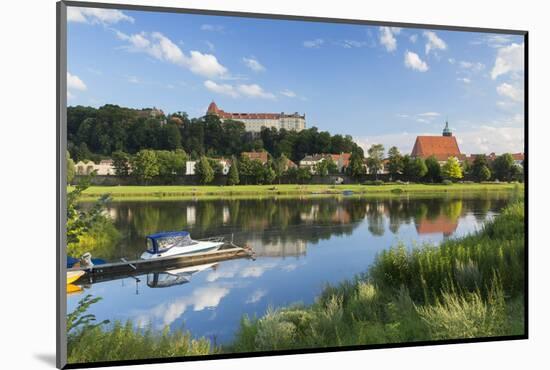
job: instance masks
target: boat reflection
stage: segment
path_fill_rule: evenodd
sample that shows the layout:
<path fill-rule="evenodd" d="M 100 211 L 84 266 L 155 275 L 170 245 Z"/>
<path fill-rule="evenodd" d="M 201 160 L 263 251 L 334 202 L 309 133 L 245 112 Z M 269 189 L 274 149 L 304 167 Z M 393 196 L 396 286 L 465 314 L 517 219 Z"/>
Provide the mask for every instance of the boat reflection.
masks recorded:
<path fill-rule="evenodd" d="M 147 286 L 151 288 L 163 288 L 190 283 L 192 275 L 210 268 L 215 270 L 218 264 L 219 263 L 211 263 L 202 265 L 192 266 L 176 269 L 165 271 L 153 272 L 147 273 Z"/>

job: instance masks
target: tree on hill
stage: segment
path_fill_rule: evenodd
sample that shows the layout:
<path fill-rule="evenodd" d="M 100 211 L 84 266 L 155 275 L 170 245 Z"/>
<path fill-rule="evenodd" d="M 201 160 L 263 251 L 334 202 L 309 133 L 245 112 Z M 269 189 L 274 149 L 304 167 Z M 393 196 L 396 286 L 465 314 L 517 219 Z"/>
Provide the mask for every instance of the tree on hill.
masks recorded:
<path fill-rule="evenodd" d="M 445 163 L 442 167 L 442 174 L 444 178 L 449 180 L 454 181 L 461 179 L 463 176 L 462 169 L 458 160 L 456 157 L 450 157 Z"/>
<path fill-rule="evenodd" d="M 132 161 L 132 173 L 140 182 L 147 183 L 153 178 L 159 174 L 159 167 L 156 153 L 152 150 L 145 149 L 138 152 L 134 157 Z"/>
<path fill-rule="evenodd" d="M 228 173 L 227 184 L 230 185 L 238 185 L 240 181 L 237 161 L 235 157 L 232 158 L 231 166 Z"/>
<path fill-rule="evenodd" d="M 116 151 L 112 153 L 113 166 L 115 171 L 116 176 L 128 176 L 130 172 L 130 157 L 127 153 L 120 151 Z"/>
<path fill-rule="evenodd" d="M 199 177 L 200 182 L 205 185 L 211 183 L 214 179 L 214 170 L 213 170 L 207 157 L 203 156 L 202 156 L 196 164 L 195 167 L 195 172 Z"/>

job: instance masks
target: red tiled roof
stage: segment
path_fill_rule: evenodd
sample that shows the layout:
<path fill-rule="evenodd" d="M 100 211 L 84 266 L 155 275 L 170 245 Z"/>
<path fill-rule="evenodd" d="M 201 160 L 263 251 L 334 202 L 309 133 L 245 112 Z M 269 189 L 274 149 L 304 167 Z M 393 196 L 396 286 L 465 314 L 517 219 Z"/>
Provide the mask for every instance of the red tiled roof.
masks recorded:
<path fill-rule="evenodd" d="M 524 153 L 513 153 L 512 156 L 514 160 L 519 161 L 523 161 L 525 156 L 524 157 Z"/>
<path fill-rule="evenodd" d="M 418 136 L 414 145 L 411 155 L 413 157 L 417 157 L 425 159 L 431 156 L 435 156 L 438 161 L 442 161 L 446 160 L 450 157 L 462 158 L 462 155 L 455 137 L 453 136 Z"/>
<path fill-rule="evenodd" d="M 337 163 L 338 163 L 339 159 L 342 158 L 343 166 L 343 167 L 347 167 L 349 164 L 351 153 L 343 153 L 339 154 L 331 154 L 332 160 Z"/>
<path fill-rule="evenodd" d="M 242 152 L 242 156 L 243 155 L 247 157 L 251 160 L 258 160 L 262 162 L 262 164 L 263 164 L 267 163 L 268 159 L 268 153 L 266 152 Z"/>
<path fill-rule="evenodd" d="M 221 118 L 226 119 L 240 120 L 241 119 L 278 119 L 284 117 L 296 117 L 301 116 L 297 113 L 293 114 L 275 113 L 234 113 L 226 112 L 218 108 L 215 102 L 212 101 L 209 106 L 207 110 L 207 114 L 212 114 L 216 115 Z"/>

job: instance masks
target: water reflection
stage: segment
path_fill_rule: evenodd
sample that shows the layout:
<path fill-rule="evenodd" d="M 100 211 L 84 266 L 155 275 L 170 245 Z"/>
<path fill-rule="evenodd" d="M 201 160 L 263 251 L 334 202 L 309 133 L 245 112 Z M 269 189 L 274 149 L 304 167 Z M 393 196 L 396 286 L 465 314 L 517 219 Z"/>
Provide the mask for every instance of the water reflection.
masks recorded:
<path fill-rule="evenodd" d="M 511 193 L 485 193 L 480 195 L 427 198 L 397 198 L 377 199 L 354 197 L 329 197 L 293 199 L 203 200 L 138 202 L 115 202 L 110 205 L 108 211 L 124 238 L 107 252 L 106 259 L 133 258 L 143 253 L 145 235 L 160 231 L 186 229 L 195 238 L 223 235 L 241 245 L 247 244 L 256 250 L 257 260 L 239 259 L 183 270 L 157 271 L 148 275 L 101 282 L 85 287 L 86 293 L 104 298 L 90 309 L 99 320 L 131 320 L 139 326 L 186 328 L 196 337 L 205 336 L 224 344 L 232 339 L 243 314 L 262 316 L 269 307 L 277 308 L 298 302 L 310 304 L 327 283 L 336 284 L 368 269 L 377 253 L 399 242 L 409 245 L 430 242 L 438 243 L 446 237 L 464 235 L 481 227 L 483 222 L 497 214 L 512 198 Z M 79 296 L 68 296 L 68 311 L 76 306 Z"/>
<path fill-rule="evenodd" d="M 401 226 L 414 224 L 418 235 L 426 234 L 453 235 L 459 226 L 458 219 L 471 213 L 479 223 L 492 213 L 497 212 L 508 202 L 509 194 L 492 193 L 479 197 L 401 198 L 378 199 L 339 197 L 329 198 L 218 200 L 205 200 L 111 203 L 107 212 L 114 220 L 116 226 L 124 236 L 119 245 L 111 250 L 109 256 L 97 256 L 109 259 L 117 259 L 121 257 L 134 258 L 143 252 L 145 235 L 161 231 L 188 230 L 195 239 L 222 234 L 238 243 L 251 245 L 259 256 L 281 257 L 306 255 L 308 246 L 335 236 L 351 235 L 356 227 L 363 222 L 367 223 L 369 232 L 374 236 L 383 236 L 386 231 L 399 236 Z"/>

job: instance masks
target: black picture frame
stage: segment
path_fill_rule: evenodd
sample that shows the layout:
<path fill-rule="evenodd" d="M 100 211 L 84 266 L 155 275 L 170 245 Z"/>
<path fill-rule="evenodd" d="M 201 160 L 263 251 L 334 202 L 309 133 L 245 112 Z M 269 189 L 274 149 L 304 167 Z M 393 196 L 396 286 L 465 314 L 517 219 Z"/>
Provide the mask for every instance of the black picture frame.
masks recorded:
<path fill-rule="evenodd" d="M 57 124 L 56 161 L 56 198 L 57 202 L 56 223 L 56 319 L 57 326 L 56 341 L 56 367 L 62 369 L 68 369 L 150 364 L 272 356 L 365 350 L 372 349 L 398 348 L 518 340 L 529 339 L 529 250 L 528 246 L 529 232 L 528 218 L 529 210 L 529 148 L 528 144 L 529 130 L 529 32 L 525 30 L 467 27 L 448 25 L 411 23 L 292 15 L 198 9 L 75 1 L 59 1 L 56 5 L 57 28 L 56 101 Z M 194 356 L 163 358 L 152 358 L 144 360 L 126 360 L 71 364 L 67 363 L 66 313 L 67 315 L 66 298 L 65 267 L 67 262 L 66 253 L 66 182 L 67 116 L 67 7 L 79 7 L 171 13 L 270 19 L 377 26 L 389 26 L 407 28 L 420 28 L 430 30 L 437 30 L 516 35 L 524 37 L 524 138 L 525 227 L 525 280 L 524 293 L 525 331 L 523 335 L 502 336 L 482 338 L 462 339 L 350 346 L 292 350 L 286 350 Z"/>

